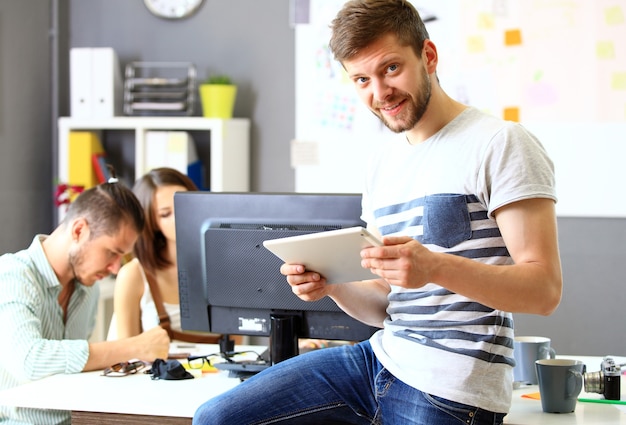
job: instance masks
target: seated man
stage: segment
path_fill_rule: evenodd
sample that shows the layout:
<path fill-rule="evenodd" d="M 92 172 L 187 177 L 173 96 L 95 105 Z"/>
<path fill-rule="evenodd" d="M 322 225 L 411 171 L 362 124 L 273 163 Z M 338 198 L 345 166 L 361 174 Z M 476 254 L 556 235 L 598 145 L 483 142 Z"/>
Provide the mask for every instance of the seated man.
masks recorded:
<path fill-rule="evenodd" d="M 84 192 L 71 204 L 63 221 L 50 235 L 37 235 L 28 249 L 0 256 L 0 336 L 4 349 L 0 351 L 0 391 L 55 374 L 70 373 L 103 369 L 113 364 L 135 358 L 150 362 L 158 358 L 166 358 L 169 348 L 169 337 L 164 329 L 156 327 L 136 336 L 116 341 L 89 343 L 88 339 L 94 327 L 99 293 L 97 282 L 110 274 L 116 274 L 121 266 L 122 257 L 131 251 L 144 225 L 143 210 L 131 190 L 118 183 L 105 183 Z M 70 423 L 70 413 L 66 411 L 52 411 L 1 406 L 0 411 L 0 422 L 32 424 L 53 424 Z"/>

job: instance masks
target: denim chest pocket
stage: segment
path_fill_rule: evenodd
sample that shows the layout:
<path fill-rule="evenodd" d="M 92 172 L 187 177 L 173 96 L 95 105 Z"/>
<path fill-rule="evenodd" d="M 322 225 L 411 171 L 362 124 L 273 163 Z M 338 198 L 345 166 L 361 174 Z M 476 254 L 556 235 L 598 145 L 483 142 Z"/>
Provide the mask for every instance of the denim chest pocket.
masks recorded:
<path fill-rule="evenodd" d="M 469 213 L 465 195 L 445 194 L 447 195 L 434 195 L 425 197 L 423 221 L 423 233 L 422 242 L 426 244 L 432 244 L 448 248 L 455 246 L 460 243 L 471 238 L 471 230 Z"/>

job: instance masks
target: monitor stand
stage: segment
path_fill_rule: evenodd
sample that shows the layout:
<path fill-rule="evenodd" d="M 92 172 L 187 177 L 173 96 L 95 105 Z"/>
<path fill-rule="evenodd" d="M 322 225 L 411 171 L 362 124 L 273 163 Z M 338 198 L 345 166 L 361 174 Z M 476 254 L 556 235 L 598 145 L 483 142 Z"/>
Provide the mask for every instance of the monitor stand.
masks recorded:
<path fill-rule="evenodd" d="M 279 362 L 298 355 L 298 335 L 297 331 L 298 327 L 299 315 L 289 314 L 274 313 L 271 315 L 270 342 L 270 347 L 261 354 L 259 359 L 234 362 L 225 362 L 214 364 L 218 370 L 229 370 L 229 377 L 235 377 L 244 380 L 253 375 Z M 221 341 L 220 348 L 223 348 Z"/>
<path fill-rule="evenodd" d="M 257 373 L 269 368 L 272 364 L 269 358 L 269 350 L 265 350 L 260 356 L 260 359 L 216 363 L 214 366 L 219 370 L 225 370 L 229 372 L 229 377 L 238 378 L 242 381 Z"/>

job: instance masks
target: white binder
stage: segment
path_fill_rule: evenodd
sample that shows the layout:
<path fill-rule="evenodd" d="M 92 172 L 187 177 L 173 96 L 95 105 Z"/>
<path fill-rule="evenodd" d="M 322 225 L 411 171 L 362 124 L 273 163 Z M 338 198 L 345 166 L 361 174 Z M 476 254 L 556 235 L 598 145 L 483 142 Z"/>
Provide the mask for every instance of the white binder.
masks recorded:
<path fill-rule="evenodd" d="M 70 99 L 71 117 L 89 118 L 92 117 L 93 111 L 92 76 L 92 61 L 91 48 L 72 48 L 70 51 Z"/>
<path fill-rule="evenodd" d="M 123 87 L 120 67 L 117 55 L 112 48 L 92 48 L 92 82 L 93 117 L 110 117 L 122 115 L 123 97 Z"/>
<path fill-rule="evenodd" d="M 120 67 L 116 52 L 111 48 L 72 48 L 70 52 L 70 98 L 71 116 L 76 117 L 88 118 L 99 117 L 114 117 L 122 114 L 123 96 L 123 87 Z"/>

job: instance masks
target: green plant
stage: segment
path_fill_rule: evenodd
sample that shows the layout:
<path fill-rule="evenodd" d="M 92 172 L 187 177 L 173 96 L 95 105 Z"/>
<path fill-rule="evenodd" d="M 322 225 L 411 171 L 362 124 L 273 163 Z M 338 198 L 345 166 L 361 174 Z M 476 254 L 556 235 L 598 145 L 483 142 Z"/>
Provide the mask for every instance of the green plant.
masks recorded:
<path fill-rule="evenodd" d="M 231 85 L 233 84 L 231 79 L 229 76 L 222 74 L 217 74 L 215 75 L 210 76 L 205 80 L 205 84 L 210 84 L 227 85 Z"/>

